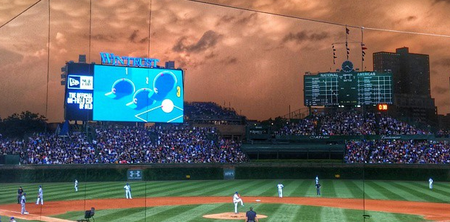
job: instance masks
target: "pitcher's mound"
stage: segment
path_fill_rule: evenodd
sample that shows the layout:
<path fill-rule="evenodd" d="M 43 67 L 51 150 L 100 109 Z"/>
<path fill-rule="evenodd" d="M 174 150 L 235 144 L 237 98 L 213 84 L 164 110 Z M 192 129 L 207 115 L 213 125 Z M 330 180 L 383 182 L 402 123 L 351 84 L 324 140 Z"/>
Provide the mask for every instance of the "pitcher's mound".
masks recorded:
<path fill-rule="evenodd" d="M 236 214 L 232 212 L 226 212 L 224 213 L 204 215 L 202 216 L 205 218 L 215 219 L 232 220 L 242 220 L 246 219 L 246 213 L 243 212 Z M 265 215 L 257 214 L 257 217 L 260 218 L 267 218 L 267 216 Z"/>

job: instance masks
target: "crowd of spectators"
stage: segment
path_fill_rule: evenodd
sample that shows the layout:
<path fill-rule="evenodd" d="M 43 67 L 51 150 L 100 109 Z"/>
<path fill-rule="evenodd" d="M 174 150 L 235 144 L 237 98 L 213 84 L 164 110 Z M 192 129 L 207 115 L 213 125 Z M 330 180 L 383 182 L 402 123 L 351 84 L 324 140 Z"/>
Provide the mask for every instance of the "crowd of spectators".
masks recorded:
<path fill-rule="evenodd" d="M 328 114 L 324 114 L 318 115 L 320 119 L 320 135 L 376 135 L 376 121 L 374 113 L 367 113 L 365 117 L 362 113 L 354 111 L 350 111 L 348 112 L 336 112 Z"/>
<path fill-rule="evenodd" d="M 18 155 L 20 154 L 25 143 L 23 140 L 13 139 L 8 139 L 0 137 L 0 155 L 12 154 L 13 155 Z"/>
<path fill-rule="evenodd" d="M 215 103 L 211 102 L 186 102 L 184 105 L 185 117 L 188 121 L 197 122 L 211 123 L 218 124 L 243 124 L 244 117 L 239 115 L 233 108 L 223 107 Z"/>
<path fill-rule="evenodd" d="M 429 134 L 429 132 L 416 128 L 413 126 L 388 116 L 377 115 L 374 113 L 368 112 L 365 114 L 352 110 L 354 111 L 338 112 L 315 112 L 306 118 L 302 119 L 295 123 L 289 122 L 278 130 L 275 134 L 280 135 L 319 135 L 323 136 L 342 135 L 408 135 Z"/>
<path fill-rule="evenodd" d="M 209 127 L 173 126 L 167 127 L 156 126 L 146 129 L 132 127 L 118 131 L 115 129 L 97 129 L 97 138 L 95 142 L 100 152 L 99 159 L 101 163 L 238 163 L 246 161 L 246 157 L 240 150 L 240 143 L 219 138 L 215 128 Z M 151 139 L 153 134 L 154 139 Z"/>
<path fill-rule="evenodd" d="M 450 136 L 450 131 L 448 130 L 440 130 L 434 134 L 436 135 L 434 136 L 441 138 L 449 138 Z"/>
<path fill-rule="evenodd" d="M 0 153 L 20 155 L 20 164 L 95 164 L 99 163 L 106 164 L 110 163 L 119 164 L 158 163 L 239 163 L 247 161 L 245 154 L 240 151 L 240 142 L 220 138 L 214 127 L 193 127 L 185 125 L 179 125 L 170 127 L 154 126 L 146 128 L 142 127 L 115 127 L 95 128 L 95 139 L 89 141 L 85 134 L 76 134 L 66 137 L 62 137 L 52 134 L 36 134 L 28 138 L 27 142 L 15 140 L 0 139 Z"/>
<path fill-rule="evenodd" d="M 96 163 L 96 154 L 94 144 L 88 141 L 85 135 L 79 133 L 66 137 L 60 137 L 54 134 L 38 134 L 28 137 L 28 141 L 21 153 L 20 158 L 21 164 L 89 164 Z"/>
<path fill-rule="evenodd" d="M 277 131 L 276 130 L 276 134 L 281 135 L 317 135 L 316 131 L 317 119 L 315 118 L 303 118 L 305 119 L 301 119 L 297 122 L 288 122 L 284 125 Z"/>
<path fill-rule="evenodd" d="M 395 163 L 410 164 L 450 164 L 450 145 L 448 141 L 433 141 L 397 140 L 371 140 L 369 141 L 351 141 L 346 144 L 346 154 L 343 160 L 347 163 L 387 163 L 391 164 Z"/>

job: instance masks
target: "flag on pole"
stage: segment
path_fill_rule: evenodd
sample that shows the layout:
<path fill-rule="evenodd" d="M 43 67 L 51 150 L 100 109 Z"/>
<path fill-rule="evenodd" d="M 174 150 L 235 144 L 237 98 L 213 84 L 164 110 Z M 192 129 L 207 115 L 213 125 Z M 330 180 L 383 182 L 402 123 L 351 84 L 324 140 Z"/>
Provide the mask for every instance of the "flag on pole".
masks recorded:
<path fill-rule="evenodd" d="M 346 41 L 346 46 L 347 56 L 348 56 L 350 52 L 350 47 L 349 49 L 348 44 Z"/>
<path fill-rule="evenodd" d="M 346 39 L 345 44 L 346 46 L 347 60 L 349 60 L 350 48 L 348 46 L 348 36 L 350 31 L 347 26 L 345 26 L 346 32 Z"/>
<path fill-rule="evenodd" d="M 335 62 L 336 57 L 337 59 L 336 54 L 336 50 L 334 44 L 332 44 L 333 59 L 333 64 L 337 64 Z"/>
<path fill-rule="evenodd" d="M 365 61 L 365 50 L 367 50 L 367 48 L 364 43 L 361 43 L 362 58 L 362 61 Z"/>
<path fill-rule="evenodd" d="M 364 43 L 361 43 L 361 46 L 362 50 L 367 50 L 367 48 Z"/>

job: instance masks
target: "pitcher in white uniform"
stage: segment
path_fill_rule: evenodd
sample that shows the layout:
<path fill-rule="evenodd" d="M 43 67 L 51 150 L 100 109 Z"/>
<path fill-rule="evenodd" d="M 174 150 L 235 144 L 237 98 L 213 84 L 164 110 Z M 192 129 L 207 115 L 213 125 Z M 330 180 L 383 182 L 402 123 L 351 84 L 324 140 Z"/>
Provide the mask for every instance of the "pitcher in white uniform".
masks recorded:
<path fill-rule="evenodd" d="M 241 203 L 241 206 L 244 206 L 243 202 L 239 194 L 237 193 L 239 192 L 235 192 L 235 194 L 233 196 L 233 201 L 235 208 L 235 214 L 239 213 L 238 212 L 238 204 Z"/>

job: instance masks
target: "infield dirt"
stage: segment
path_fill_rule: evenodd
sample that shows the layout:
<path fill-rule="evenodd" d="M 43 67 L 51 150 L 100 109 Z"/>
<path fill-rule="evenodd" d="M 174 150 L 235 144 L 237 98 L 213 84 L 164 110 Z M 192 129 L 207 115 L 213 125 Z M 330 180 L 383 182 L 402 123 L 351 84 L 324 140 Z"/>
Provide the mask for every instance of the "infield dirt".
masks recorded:
<path fill-rule="evenodd" d="M 222 203 L 230 203 L 230 212 L 234 211 L 234 206 L 231 201 L 231 197 L 215 197 L 209 196 L 207 197 L 159 197 L 126 199 L 103 199 L 81 200 L 59 201 L 48 201 L 42 206 L 31 203 L 26 205 L 30 215 L 20 215 L 20 205 L 16 204 L 0 205 L 0 214 L 4 215 L 13 216 L 23 219 L 34 220 L 38 220 L 50 222 L 65 222 L 68 221 L 49 217 L 47 216 L 63 214 L 69 211 L 82 211 L 90 209 L 93 205 L 97 210 L 110 209 L 117 209 L 160 206 L 179 205 L 192 205 Z M 365 200 L 365 210 L 372 211 L 418 215 L 422 216 L 428 220 L 443 222 L 450 222 L 450 204 L 444 203 L 417 202 L 407 201 L 376 200 Z M 252 203 L 268 203 L 291 204 L 317 206 L 359 210 L 363 210 L 363 199 L 357 199 L 322 198 L 302 197 L 286 197 L 282 198 L 274 197 L 244 197 L 244 202 L 248 207 Z"/>

